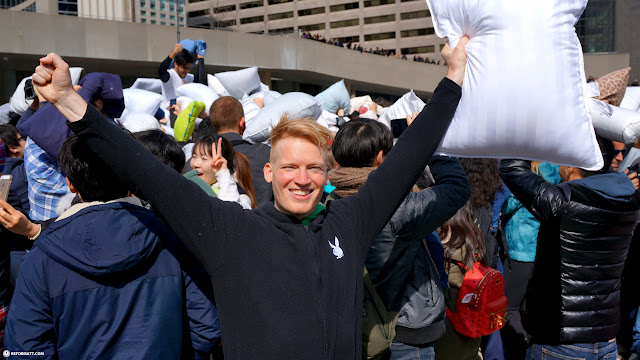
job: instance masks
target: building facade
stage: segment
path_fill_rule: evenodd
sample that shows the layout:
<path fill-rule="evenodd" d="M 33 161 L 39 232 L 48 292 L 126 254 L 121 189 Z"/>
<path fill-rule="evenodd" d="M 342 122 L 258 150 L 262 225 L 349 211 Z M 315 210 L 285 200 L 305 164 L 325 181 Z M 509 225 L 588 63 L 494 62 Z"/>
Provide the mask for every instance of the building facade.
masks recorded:
<path fill-rule="evenodd" d="M 55 13 L 61 15 L 78 16 L 78 0 L 0 0 L 0 9 L 8 9 L 21 10 L 33 12 L 38 12 L 51 14 Z"/>
<path fill-rule="evenodd" d="M 351 42 L 362 46 L 366 49 L 376 49 L 393 50 L 396 54 L 411 57 L 416 54 L 438 58 L 441 46 L 446 42 L 435 35 L 428 8 L 425 0 L 332 0 L 320 1 L 298 0 L 187 0 L 185 5 L 189 26 L 219 28 L 261 34 L 297 34 L 301 31 L 319 34 L 327 39 L 336 39 L 344 43 Z"/>
<path fill-rule="evenodd" d="M 184 0 L 132 0 L 134 3 L 134 7 L 135 21 L 143 23 L 165 25 L 176 26 L 178 21 L 179 21 L 180 26 L 186 26 L 187 24 L 184 14 L 185 9 Z"/>

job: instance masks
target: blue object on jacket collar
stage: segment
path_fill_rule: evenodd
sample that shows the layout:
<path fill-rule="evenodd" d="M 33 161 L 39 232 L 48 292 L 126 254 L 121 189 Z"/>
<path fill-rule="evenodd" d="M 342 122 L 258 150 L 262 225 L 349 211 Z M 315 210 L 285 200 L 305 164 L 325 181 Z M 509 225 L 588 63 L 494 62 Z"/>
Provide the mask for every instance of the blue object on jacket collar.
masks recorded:
<path fill-rule="evenodd" d="M 336 187 L 331 185 L 330 181 L 329 180 L 326 186 L 325 184 L 324 191 L 325 193 L 329 194 L 333 192 L 336 188 Z"/>
<path fill-rule="evenodd" d="M 575 185 L 581 185 L 599 193 L 601 195 L 606 198 L 618 201 L 630 201 L 630 197 L 634 194 L 636 190 L 632 183 L 626 175 L 622 173 L 608 173 L 604 174 L 595 175 L 570 182 Z"/>
<path fill-rule="evenodd" d="M 55 261 L 74 271 L 85 275 L 98 276 L 107 276 L 121 273 L 129 270 L 141 263 L 148 261 L 158 253 L 164 246 L 159 235 L 165 229 L 160 229 L 153 213 L 139 206 L 126 203 L 116 202 L 90 206 L 69 217 L 55 222 L 46 229 L 36 243 L 37 247 Z M 114 224 L 126 224 L 126 226 L 114 226 Z M 137 235 L 132 239 L 132 233 Z M 59 229 L 64 231 L 55 231 Z"/>

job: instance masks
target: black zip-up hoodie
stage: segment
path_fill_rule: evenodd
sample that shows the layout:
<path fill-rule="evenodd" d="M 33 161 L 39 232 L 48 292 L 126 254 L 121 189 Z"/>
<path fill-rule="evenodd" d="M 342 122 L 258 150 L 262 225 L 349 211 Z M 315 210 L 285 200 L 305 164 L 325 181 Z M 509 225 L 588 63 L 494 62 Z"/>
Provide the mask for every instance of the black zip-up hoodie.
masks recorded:
<path fill-rule="evenodd" d="M 128 186 L 133 193 L 146 200 L 205 267 L 212 279 L 221 321 L 225 359 L 361 359 L 362 289 L 362 270 L 365 258 L 372 241 L 387 223 L 406 196 L 429 160 L 447 129 L 454 114 L 461 95 L 461 87 L 445 77 L 441 82 L 430 101 L 412 125 L 402 136 L 385 161 L 369 178 L 356 195 L 333 202 L 306 227 L 297 219 L 278 212 L 272 203 L 255 210 L 243 210 L 239 205 L 206 196 L 201 189 L 158 161 L 131 137 L 106 121 L 90 104 L 82 120 L 68 125 Z"/>

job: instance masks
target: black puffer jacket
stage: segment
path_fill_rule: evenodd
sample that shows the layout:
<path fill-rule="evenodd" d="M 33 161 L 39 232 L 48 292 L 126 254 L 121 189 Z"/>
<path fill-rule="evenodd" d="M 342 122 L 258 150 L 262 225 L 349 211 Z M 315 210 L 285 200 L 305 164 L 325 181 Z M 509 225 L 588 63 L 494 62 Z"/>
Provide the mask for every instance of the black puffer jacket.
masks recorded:
<path fill-rule="evenodd" d="M 541 222 L 533 273 L 527 290 L 525 326 L 536 344 L 552 344 L 591 343 L 611 340 L 616 337 L 619 328 L 620 280 L 634 228 L 640 219 L 640 193 L 635 190 L 631 182 L 624 174 L 618 173 L 596 175 L 554 186 L 530 171 L 530 162 L 518 160 L 504 160 L 500 163 L 499 172 L 505 183 L 515 196 Z"/>
<path fill-rule="evenodd" d="M 430 169 L 435 181 L 435 186 L 416 193 L 409 193 L 388 223 L 376 238 L 367 256 L 366 265 L 378 293 L 389 310 L 399 312 L 397 327 L 396 341 L 414 345 L 419 345 L 432 342 L 438 339 L 444 331 L 445 305 L 443 296 L 437 297 L 434 291 L 443 291 L 436 286 L 439 282 L 438 272 L 428 262 L 432 261 L 423 243 L 423 239 L 455 214 L 459 208 L 467 202 L 471 194 L 470 184 L 458 160 L 454 158 L 435 156 L 429 162 Z"/>

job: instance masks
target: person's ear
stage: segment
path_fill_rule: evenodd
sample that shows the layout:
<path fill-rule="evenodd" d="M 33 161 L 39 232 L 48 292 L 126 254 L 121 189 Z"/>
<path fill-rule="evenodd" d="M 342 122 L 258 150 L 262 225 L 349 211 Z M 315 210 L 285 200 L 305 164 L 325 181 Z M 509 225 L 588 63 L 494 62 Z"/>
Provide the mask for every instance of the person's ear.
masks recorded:
<path fill-rule="evenodd" d="M 272 183 L 273 179 L 273 167 L 271 163 L 266 163 L 263 169 L 263 172 L 265 180 L 268 183 Z"/>
<path fill-rule="evenodd" d="M 243 131 L 246 129 L 245 117 L 242 117 L 240 120 L 238 125 L 242 132 Z"/>
<path fill-rule="evenodd" d="M 69 180 L 66 176 L 65 179 L 65 180 L 68 187 L 71 193 L 78 193 L 78 191 Z"/>
<path fill-rule="evenodd" d="M 12 146 L 11 145 L 7 147 L 10 153 L 15 154 L 19 154 L 20 151 L 18 147 Z"/>
<path fill-rule="evenodd" d="M 372 165 L 372 167 L 377 167 L 381 165 L 384 160 L 384 155 L 382 150 L 380 150 L 376 156 L 374 158 Z"/>

